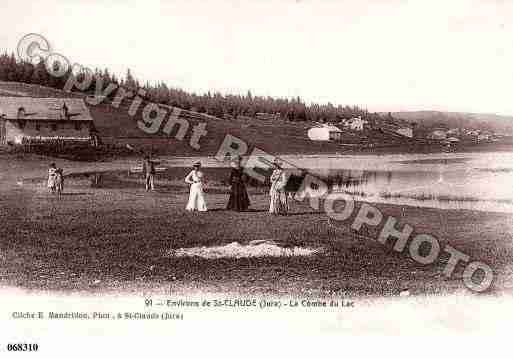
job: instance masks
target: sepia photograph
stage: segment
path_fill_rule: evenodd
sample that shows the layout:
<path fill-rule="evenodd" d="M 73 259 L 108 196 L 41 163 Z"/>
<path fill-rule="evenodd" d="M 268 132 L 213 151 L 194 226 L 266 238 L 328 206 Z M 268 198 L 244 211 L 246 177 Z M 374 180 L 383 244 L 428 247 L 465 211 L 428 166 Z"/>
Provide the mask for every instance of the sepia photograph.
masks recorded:
<path fill-rule="evenodd" d="M 125 0 L 16 0 L 1 0 L 0 15 L 0 357 L 18 357 L 22 351 L 43 358 L 162 355 L 197 357 L 286 357 L 345 356 L 372 357 L 479 357 L 504 354 L 505 336 L 513 319 L 513 2 L 505 0 Z"/>

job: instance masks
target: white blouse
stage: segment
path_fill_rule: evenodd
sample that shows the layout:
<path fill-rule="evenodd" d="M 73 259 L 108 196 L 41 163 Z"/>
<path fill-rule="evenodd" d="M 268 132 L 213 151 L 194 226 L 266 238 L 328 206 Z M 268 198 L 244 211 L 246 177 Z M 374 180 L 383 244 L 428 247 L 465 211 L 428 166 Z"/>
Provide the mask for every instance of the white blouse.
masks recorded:
<path fill-rule="evenodd" d="M 201 171 L 193 170 L 187 175 L 186 179 L 185 177 L 185 182 L 189 184 L 201 183 L 204 184 L 206 183 L 206 180 L 203 173 Z"/>

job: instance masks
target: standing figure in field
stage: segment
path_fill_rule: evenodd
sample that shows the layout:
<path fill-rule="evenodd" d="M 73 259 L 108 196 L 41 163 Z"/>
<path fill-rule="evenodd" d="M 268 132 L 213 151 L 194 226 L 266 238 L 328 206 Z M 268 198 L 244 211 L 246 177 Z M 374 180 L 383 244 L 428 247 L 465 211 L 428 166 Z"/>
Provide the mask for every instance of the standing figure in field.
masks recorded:
<path fill-rule="evenodd" d="M 60 168 L 55 171 L 55 189 L 57 193 L 60 196 L 62 194 L 64 186 L 64 177 L 62 168 Z"/>
<path fill-rule="evenodd" d="M 202 171 L 200 170 L 201 166 L 200 162 L 196 162 L 193 166 L 193 170 L 189 173 L 185 179 L 185 182 L 190 185 L 190 190 L 189 199 L 185 210 L 192 211 L 199 211 L 203 212 L 207 211 L 207 208 L 204 194 L 206 187 L 206 179 Z"/>
<path fill-rule="evenodd" d="M 243 169 L 241 167 L 241 159 L 237 157 L 233 163 L 233 167 L 230 175 L 229 182 L 231 186 L 230 195 L 227 207 L 228 210 L 240 211 L 245 211 L 250 207 L 250 202 L 248 194 L 246 189 L 245 182 L 246 177 L 243 173 Z"/>
<path fill-rule="evenodd" d="M 285 187 L 287 180 L 286 175 L 279 160 L 274 160 L 274 166 L 275 168 L 271 176 L 270 180 L 271 184 L 270 195 L 270 202 L 269 213 L 274 214 L 278 214 L 283 215 L 287 214 L 289 209 L 288 206 L 287 193 L 286 195 Z"/>
<path fill-rule="evenodd" d="M 145 176 L 145 185 L 146 191 L 154 191 L 155 189 L 154 182 L 156 171 L 155 166 L 156 162 L 152 161 L 149 155 L 146 155 L 143 162 L 143 172 Z"/>
<path fill-rule="evenodd" d="M 48 175 L 47 186 L 50 192 L 53 193 L 55 192 L 56 186 L 56 175 L 57 169 L 55 163 L 51 163 L 48 170 Z"/>

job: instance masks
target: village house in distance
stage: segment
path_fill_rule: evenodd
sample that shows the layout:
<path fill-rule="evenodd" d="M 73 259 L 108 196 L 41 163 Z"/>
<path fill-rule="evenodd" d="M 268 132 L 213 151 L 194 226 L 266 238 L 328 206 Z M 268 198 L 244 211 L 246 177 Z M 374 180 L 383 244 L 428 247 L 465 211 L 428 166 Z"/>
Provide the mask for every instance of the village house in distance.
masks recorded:
<path fill-rule="evenodd" d="M 317 127 L 310 128 L 307 133 L 310 140 L 319 141 L 340 141 L 343 131 L 337 127 L 333 125 L 329 124 L 323 124 Z"/>
<path fill-rule="evenodd" d="M 332 141 L 339 142 L 344 139 L 359 137 L 362 138 L 372 136 L 372 131 L 377 131 L 382 134 L 386 134 L 389 138 L 402 139 L 414 139 L 414 126 L 408 122 L 397 119 L 393 121 L 387 121 L 371 122 L 360 117 L 354 117 L 354 118 L 342 120 L 337 126 L 333 123 L 318 123 L 313 127 L 308 130 L 307 134 L 309 139 L 313 141 Z"/>
<path fill-rule="evenodd" d="M 98 138 L 92 117 L 86 105 L 82 99 L 72 98 L 41 98 L 19 97 L 0 97 L 0 146 L 8 146 L 25 145 L 33 143 L 41 144 L 54 141 L 77 143 L 89 143 L 93 145 L 98 145 Z"/>

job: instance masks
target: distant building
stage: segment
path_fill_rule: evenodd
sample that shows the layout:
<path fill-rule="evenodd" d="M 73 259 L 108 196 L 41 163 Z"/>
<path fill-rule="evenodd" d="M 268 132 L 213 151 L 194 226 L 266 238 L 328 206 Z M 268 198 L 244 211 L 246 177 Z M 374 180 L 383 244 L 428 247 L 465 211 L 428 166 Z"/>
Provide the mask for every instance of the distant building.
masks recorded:
<path fill-rule="evenodd" d="M 97 135 L 93 120 L 87 107 L 82 99 L 70 98 L 63 99 L 51 98 L 5 97 L 0 97 L 0 145 L 17 145 L 35 141 L 42 142 L 54 140 L 59 140 L 65 142 L 91 142 Z"/>
<path fill-rule="evenodd" d="M 308 130 L 308 136 L 311 140 L 318 141 L 337 141 L 341 140 L 341 138 L 343 131 L 337 127 L 332 125 L 327 124 L 317 127 L 313 127 Z"/>
<path fill-rule="evenodd" d="M 459 136 L 460 134 L 460 129 L 458 128 L 453 128 L 447 131 L 447 135 L 454 136 Z"/>
<path fill-rule="evenodd" d="M 470 129 L 466 129 L 465 131 L 465 135 L 470 136 L 477 136 L 481 133 L 480 132 L 479 130 Z"/>
<path fill-rule="evenodd" d="M 490 141 L 491 139 L 491 135 L 487 133 L 479 133 L 481 134 L 477 135 L 477 140 L 478 142 L 483 141 Z"/>
<path fill-rule="evenodd" d="M 445 140 L 447 137 L 447 132 L 444 130 L 433 130 L 427 137 L 428 139 L 439 140 Z"/>
<path fill-rule="evenodd" d="M 403 127 L 399 128 L 395 131 L 396 133 L 406 137 L 413 138 L 413 129 L 410 127 Z"/>
<path fill-rule="evenodd" d="M 365 125 L 369 122 L 365 120 L 360 117 L 355 117 L 344 121 L 344 126 L 354 131 L 363 131 Z"/>

